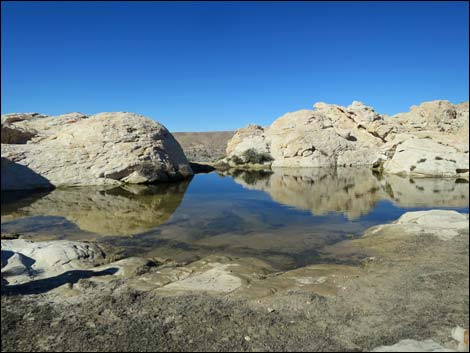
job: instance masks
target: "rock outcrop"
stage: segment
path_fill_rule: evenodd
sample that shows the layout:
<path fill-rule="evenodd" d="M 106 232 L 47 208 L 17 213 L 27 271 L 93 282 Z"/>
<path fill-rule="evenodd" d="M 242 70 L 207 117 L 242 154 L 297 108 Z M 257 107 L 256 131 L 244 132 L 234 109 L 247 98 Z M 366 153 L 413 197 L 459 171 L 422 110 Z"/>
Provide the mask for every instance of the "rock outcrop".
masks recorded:
<path fill-rule="evenodd" d="M 373 109 L 358 102 L 354 102 L 348 107 L 344 107 L 322 103 L 315 104 L 315 110 L 301 110 L 283 115 L 267 128 L 251 125 L 238 131 L 227 147 L 227 157 L 235 164 L 248 164 L 246 156 L 252 151 L 259 155 L 268 156 L 261 161 L 274 167 L 308 167 L 376 165 L 382 158 L 379 147 L 394 128 L 382 116 L 376 113 Z"/>
<path fill-rule="evenodd" d="M 417 234 L 433 236 L 443 241 L 448 241 L 468 230 L 469 226 L 469 218 L 468 214 L 463 214 L 455 211 L 445 210 L 437 210 L 408 212 L 404 214 L 394 223 L 376 226 L 371 228 L 365 232 L 364 237 L 387 233 L 388 234 L 398 234 L 402 236 L 418 235 Z"/>
<path fill-rule="evenodd" d="M 101 248 L 95 243 L 87 243 L 64 240 L 45 242 L 35 242 L 19 239 L 13 240 L 2 240 L 1 243 L 2 278 L 8 278 L 8 284 L 18 284 L 28 282 L 34 279 L 48 278 L 54 276 L 59 275 L 69 270 L 74 270 L 92 267 L 95 264 L 102 262 L 105 258 L 105 254 Z"/>
<path fill-rule="evenodd" d="M 433 176 L 434 177 L 464 177 L 468 178 L 469 164 L 469 157 L 468 150 L 465 152 L 453 146 L 443 144 L 431 138 L 419 138 L 414 136 L 410 136 L 402 142 L 397 144 L 393 155 L 384 164 L 384 171 L 389 174 L 408 175 L 419 177 Z"/>
<path fill-rule="evenodd" d="M 366 166 L 383 169 L 386 173 L 419 176 L 468 177 L 468 140 L 468 102 L 454 105 L 447 101 L 424 102 L 419 107 L 412 107 L 410 112 L 390 117 L 376 113 L 374 109 L 359 102 L 354 102 L 348 107 L 322 103 L 314 104 L 315 110 L 301 110 L 283 115 L 266 128 L 253 125 L 238 130 L 227 145 L 227 163 L 232 167 L 244 167 L 252 165 L 270 167 L 301 167 Z"/>
<path fill-rule="evenodd" d="M 394 139 L 382 147 L 382 152 L 389 157 L 383 166 L 386 173 L 419 176 L 460 177 L 468 179 L 469 163 L 469 117 L 468 102 L 454 105 L 447 101 L 433 101 L 423 103 L 419 106 L 413 106 L 408 113 L 398 114 L 392 118 L 397 125 L 397 130 L 401 132 Z"/>
<path fill-rule="evenodd" d="M 192 175 L 192 171 L 179 144 L 164 126 L 143 116 L 131 113 L 119 112 L 115 113 L 102 113 L 90 116 L 77 113 L 49 117 L 36 114 L 10 114 L 2 116 L 2 158 L 26 167 L 46 180 L 53 186 L 100 185 L 130 183 L 148 183 L 182 179 Z M 2 165 L 2 190 L 9 190 L 11 182 L 3 183 L 4 175 L 8 175 L 10 165 Z"/>

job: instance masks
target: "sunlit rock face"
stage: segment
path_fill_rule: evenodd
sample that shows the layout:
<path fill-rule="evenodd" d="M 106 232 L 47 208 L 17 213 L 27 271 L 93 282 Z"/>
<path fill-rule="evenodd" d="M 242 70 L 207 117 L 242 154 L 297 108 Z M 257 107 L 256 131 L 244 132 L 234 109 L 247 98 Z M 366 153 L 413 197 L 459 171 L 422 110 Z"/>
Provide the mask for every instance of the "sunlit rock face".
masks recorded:
<path fill-rule="evenodd" d="M 395 135 L 393 139 L 389 139 L 381 148 L 382 153 L 388 157 L 383 166 L 384 172 L 388 174 L 409 175 L 415 177 L 437 177 L 468 178 L 469 152 L 469 109 L 468 102 L 453 104 L 448 101 L 438 100 L 425 102 L 418 106 L 412 106 L 409 112 L 397 114 L 389 119 L 394 125 Z"/>
<path fill-rule="evenodd" d="M 387 233 L 391 236 L 406 237 L 411 235 L 415 236 L 421 234 L 426 234 L 426 236 L 434 236 L 439 239 L 445 241 L 451 240 L 460 234 L 468 233 L 469 223 L 468 225 L 469 215 L 450 210 L 435 210 L 408 212 L 404 214 L 397 220 L 390 224 L 379 225 L 371 228 L 365 232 L 364 237 L 371 237 Z"/>
<path fill-rule="evenodd" d="M 77 225 L 81 230 L 102 235 L 131 235 L 147 231 L 154 228 L 168 220 L 182 201 L 189 182 L 185 181 L 179 183 L 152 185 L 154 186 L 129 185 L 124 187 L 110 188 L 96 187 L 78 188 L 56 189 L 38 199 L 33 198 L 31 204 L 25 204 L 26 200 L 11 201 L 6 205 L 2 207 L 2 221 L 10 221 L 21 217 L 38 216 L 56 216 L 63 217 Z"/>
<path fill-rule="evenodd" d="M 315 215 L 322 215 L 334 212 L 343 213 L 348 219 L 355 219 L 370 212 L 377 203 L 382 200 L 388 200 L 401 207 L 467 207 L 469 202 L 468 185 L 467 179 L 419 178 L 415 179 L 393 175 L 379 175 L 366 168 L 273 168 L 271 172 L 247 171 L 231 171 L 235 181 L 249 189 L 261 190 L 267 193 L 277 202 L 303 210 L 309 210 Z"/>
<path fill-rule="evenodd" d="M 469 161 L 469 156 L 468 152 L 459 151 L 457 148 L 443 144 L 429 138 L 410 138 L 396 145 L 393 157 L 385 162 L 384 166 L 384 170 L 389 174 L 408 175 L 418 177 L 434 176 L 437 177 L 464 177 L 468 179 Z"/>
<path fill-rule="evenodd" d="M 449 133 L 458 133 L 462 131 L 468 131 L 469 107 L 469 103 L 465 102 L 458 104 L 453 104 L 448 101 L 442 100 L 437 100 L 423 103 L 417 106 L 412 106 L 409 112 L 397 114 L 393 117 L 398 125 L 408 132 L 429 131 L 433 131 Z"/>
<path fill-rule="evenodd" d="M 112 112 L 88 116 L 78 113 L 50 117 L 37 114 L 10 114 L 2 116 L 2 144 L 1 157 L 26 167 L 46 180 L 54 186 L 106 185 L 127 183 L 134 184 L 183 179 L 192 175 L 192 171 L 180 146 L 167 129 L 159 123 L 143 116 L 125 112 Z M 2 183 L 2 190 L 12 190 L 9 183 Z M 9 176 L 2 168 L 2 179 Z"/>
<path fill-rule="evenodd" d="M 315 110 L 303 110 L 287 113 L 276 120 L 267 128 L 251 125 L 238 131 L 227 145 L 227 155 L 230 160 L 241 160 L 241 163 L 251 163 L 246 160 L 246 154 L 248 150 L 253 150 L 259 155 L 269 155 L 272 159 L 272 167 L 328 167 L 340 165 L 373 165 L 380 160 L 380 151 L 376 147 L 382 143 L 384 138 L 392 129 L 382 116 L 378 114 L 371 108 L 359 102 L 355 102 L 347 107 L 323 103 L 314 104 Z"/>
<path fill-rule="evenodd" d="M 227 146 L 227 162 L 233 167 L 238 165 L 247 167 L 262 164 L 266 166 L 295 168 L 302 167 L 366 166 L 374 168 L 383 168 L 384 172 L 389 174 L 410 175 L 417 177 L 468 177 L 468 115 L 468 102 L 455 105 L 447 101 L 431 101 L 411 108 L 410 112 L 390 117 L 377 113 L 374 109 L 357 101 L 346 107 L 332 104 L 316 103 L 313 110 L 301 110 L 287 113 L 277 119 L 268 127 L 250 125 L 237 131 Z"/>

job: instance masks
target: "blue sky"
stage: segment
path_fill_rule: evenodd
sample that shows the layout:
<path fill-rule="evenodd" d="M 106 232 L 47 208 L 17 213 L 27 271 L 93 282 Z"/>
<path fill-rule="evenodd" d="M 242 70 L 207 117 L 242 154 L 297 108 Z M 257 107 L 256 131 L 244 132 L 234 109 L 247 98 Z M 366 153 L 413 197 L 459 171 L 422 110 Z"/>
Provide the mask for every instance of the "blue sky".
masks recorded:
<path fill-rule="evenodd" d="M 52 115 L 75 111 L 91 114 L 104 111 L 132 111 L 149 116 L 163 123 L 172 131 L 203 131 L 236 129 L 250 123 L 266 125 L 285 112 L 312 107 L 313 103 L 319 101 L 347 105 L 358 99 L 382 113 L 394 114 L 426 100 L 447 99 L 455 103 L 468 100 L 469 23 L 468 2 L 440 2 L 201 2 L 114 2 L 2 2 L 1 83 L 2 113 L 34 111 Z"/>

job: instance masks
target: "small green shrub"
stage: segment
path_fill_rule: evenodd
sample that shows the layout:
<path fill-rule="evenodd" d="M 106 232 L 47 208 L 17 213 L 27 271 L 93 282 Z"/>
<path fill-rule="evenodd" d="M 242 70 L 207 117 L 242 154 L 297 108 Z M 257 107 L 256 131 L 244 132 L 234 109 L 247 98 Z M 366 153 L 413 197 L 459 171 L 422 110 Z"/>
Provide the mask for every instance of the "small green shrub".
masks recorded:
<path fill-rule="evenodd" d="M 240 165 L 244 163 L 242 159 L 238 156 L 236 155 L 234 155 L 230 158 L 232 162 L 238 165 Z"/>
<path fill-rule="evenodd" d="M 272 161 L 273 159 L 269 153 L 259 153 L 257 152 L 253 149 L 249 149 L 242 153 L 242 155 L 245 162 L 245 163 L 258 164 L 262 164 L 266 162 Z"/>

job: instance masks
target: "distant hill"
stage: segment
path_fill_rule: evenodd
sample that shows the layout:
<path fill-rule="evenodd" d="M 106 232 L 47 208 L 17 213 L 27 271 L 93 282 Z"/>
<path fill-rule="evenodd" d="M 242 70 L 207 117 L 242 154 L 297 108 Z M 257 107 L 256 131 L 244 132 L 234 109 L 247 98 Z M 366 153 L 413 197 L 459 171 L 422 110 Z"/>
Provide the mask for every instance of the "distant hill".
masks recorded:
<path fill-rule="evenodd" d="M 227 143 L 234 135 L 235 131 L 217 131 L 215 132 L 172 132 L 173 135 L 181 145 L 187 157 L 190 162 L 214 162 L 226 156 L 226 149 Z"/>

